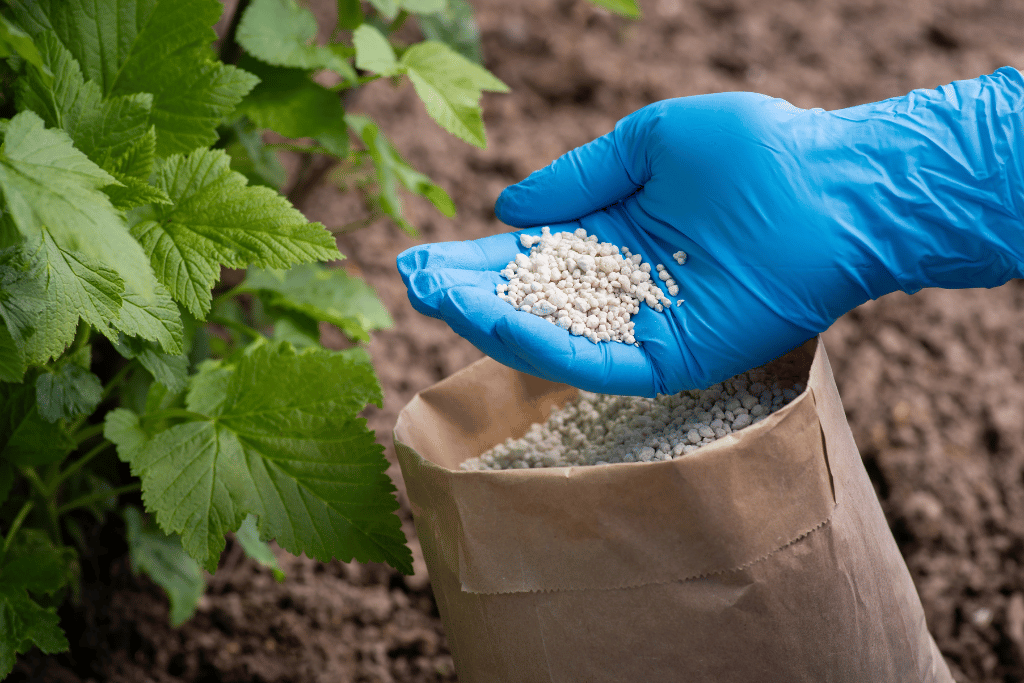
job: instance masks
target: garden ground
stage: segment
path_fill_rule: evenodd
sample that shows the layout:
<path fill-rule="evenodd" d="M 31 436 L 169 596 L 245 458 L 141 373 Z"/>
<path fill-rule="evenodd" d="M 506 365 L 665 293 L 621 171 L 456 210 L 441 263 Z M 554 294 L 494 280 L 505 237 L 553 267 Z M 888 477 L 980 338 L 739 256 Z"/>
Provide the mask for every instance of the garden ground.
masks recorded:
<path fill-rule="evenodd" d="M 396 320 L 395 330 L 377 334 L 370 346 L 386 395 L 385 408 L 366 412 L 392 462 L 391 430 L 400 409 L 419 391 L 479 358 L 481 354 L 446 326 L 413 312 L 393 262 L 399 252 L 420 242 L 472 239 L 506 230 L 492 215 L 499 191 L 562 153 L 608 131 L 619 117 L 658 99 L 728 90 L 753 90 L 781 97 L 803 107 L 840 108 L 987 73 L 1002 65 L 1024 66 L 1024 3 L 1019 0 L 920 0 L 894 4 L 884 0 L 652 0 L 642 2 L 645 18 L 637 23 L 610 16 L 581 0 L 473 0 L 482 32 L 486 65 L 511 87 L 512 93 L 484 98 L 489 149 L 480 151 L 445 134 L 427 117 L 408 84 L 396 89 L 381 81 L 367 87 L 349 108 L 374 115 L 410 162 L 448 190 L 460 210 L 456 219 L 441 218 L 427 202 L 409 199 L 409 218 L 422 232 L 418 241 L 383 222 L 340 238 L 346 268 L 373 283 Z M 923 600 L 930 628 L 958 682 L 991 683 L 1024 680 L 1024 303 L 1024 284 L 1017 281 L 995 290 L 925 291 L 911 297 L 897 293 L 858 308 L 824 335 L 854 435 Z M 169 629 L 165 597 L 147 579 L 131 576 L 117 529 L 96 529 L 96 544 L 104 553 L 85 562 L 86 581 L 80 607 L 61 611 L 74 650 L 62 656 L 24 656 L 11 680 L 126 683 L 138 681 L 419 682 L 456 680 L 415 537 L 399 469 L 392 468 L 416 562 L 416 574 L 405 578 L 384 566 L 316 562 L 279 553 L 288 581 L 277 585 L 268 571 L 254 566 L 231 541 L 196 616 L 179 630 Z M 326 173 L 318 184 L 295 196 L 310 219 L 336 227 L 362 218 L 360 201 L 339 192 Z M 326 20 L 335 3 L 318 0 Z"/>

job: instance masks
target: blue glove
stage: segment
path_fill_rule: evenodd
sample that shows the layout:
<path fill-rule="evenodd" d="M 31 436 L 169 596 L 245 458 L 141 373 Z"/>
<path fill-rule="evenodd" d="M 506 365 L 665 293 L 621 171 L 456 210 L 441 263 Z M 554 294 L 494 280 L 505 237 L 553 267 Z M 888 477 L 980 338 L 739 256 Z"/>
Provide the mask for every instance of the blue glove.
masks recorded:
<path fill-rule="evenodd" d="M 415 310 L 444 321 L 495 360 L 525 372 L 600 393 L 650 396 L 710 385 L 774 358 L 829 327 L 841 315 L 865 301 L 899 289 L 911 294 L 924 287 L 994 287 L 1021 275 L 1024 254 L 1024 79 L 1014 68 L 1003 68 L 991 75 L 839 111 L 801 110 L 782 100 L 750 93 L 728 93 L 681 98 L 654 103 L 622 119 L 612 132 L 566 154 L 500 194 L 495 210 L 501 221 L 536 235 L 545 224 L 554 232 L 579 228 L 667 267 L 686 302 L 658 313 L 645 306 L 633 317 L 639 348 L 614 342 L 594 344 L 529 313 L 520 312 L 494 294 L 502 270 L 522 249 L 514 232 L 466 242 L 436 243 L 406 250 L 397 260 Z M 680 249 L 690 256 L 681 267 L 670 256 Z"/>

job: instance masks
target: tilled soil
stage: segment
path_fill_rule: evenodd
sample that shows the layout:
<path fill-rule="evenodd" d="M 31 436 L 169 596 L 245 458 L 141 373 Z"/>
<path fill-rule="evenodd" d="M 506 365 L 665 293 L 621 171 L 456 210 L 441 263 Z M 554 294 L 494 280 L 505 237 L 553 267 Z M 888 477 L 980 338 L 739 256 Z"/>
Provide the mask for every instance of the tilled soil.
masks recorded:
<path fill-rule="evenodd" d="M 410 197 L 407 213 L 422 237 L 414 240 L 383 221 L 340 239 L 346 267 L 374 284 L 396 321 L 394 330 L 377 334 L 370 346 L 387 399 L 384 408 L 366 414 L 394 463 L 391 433 L 398 411 L 419 391 L 482 356 L 446 326 L 413 312 L 393 262 L 399 252 L 420 242 L 472 239 L 504 231 L 491 209 L 499 191 L 562 153 L 608 131 L 619 117 L 658 99 L 729 90 L 753 90 L 788 99 L 800 107 L 842 108 L 986 73 L 1006 64 L 1024 68 L 1024 2 L 1017 0 L 913 1 L 893 4 L 884 0 L 643 0 L 644 19 L 636 23 L 614 17 L 580 0 L 475 0 L 487 66 L 511 87 L 512 94 L 484 97 L 489 148 L 479 151 L 446 135 L 427 117 L 410 86 L 373 82 L 349 107 L 373 115 L 410 162 L 449 190 L 460 212 L 447 220 L 425 202 Z M 924 603 L 930 627 L 958 682 L 993 683 L 1024 679 L 1024 288 L 1017 281 L 995 290 L 925 291 L 911 297 L 898 293 L 859 307 L 824 335 L 852 429 Z M 74 649 L 64 656 L 24 656 L 11 680 L 106 681 L 426 682 L 456 680 L 419 550 L 398 466 L 394 467 L 404 519 L 417 562 L 415 576 L 404 578 L 385 566 L 323 564 L 278 553 L 289 579 L 280 585 L 230 545 L 195 618 L 176 631 L 168 627 L 166 599 L 147 579 L 131 576 L 114 528 L 104 532 L 106 554 L 84 589 L 82 606 L 61 611 Z M 339 227 L 364 216 L 359 200 L 338 191 L 328 178 L 301 199 L 308 218 Z M 312 2 L 327 21 L 334 2 Z"/>

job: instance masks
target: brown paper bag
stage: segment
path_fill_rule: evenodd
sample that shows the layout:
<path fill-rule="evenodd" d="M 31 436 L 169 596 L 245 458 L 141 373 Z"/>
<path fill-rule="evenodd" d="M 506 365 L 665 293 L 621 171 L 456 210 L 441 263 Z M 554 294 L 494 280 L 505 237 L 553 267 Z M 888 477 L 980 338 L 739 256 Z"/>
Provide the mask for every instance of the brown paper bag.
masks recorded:
<path fill-rule="evenodd" d="M 400 414 L 393 436 L 438 605 L 461 683 L 622 682 L 948 683 L 953 680 L 926 627 L 920 601 L 867 476 L 847 422 L 820 338 L 776 362 L 803 372 L 808 390 L 766 420 L 674 461 L 500 471 L 460 471 L 458 464 L 546 419 L 551 409 L 576 397 L 577 389 L 526 376 L 485 358 L 417 395 Z"/>

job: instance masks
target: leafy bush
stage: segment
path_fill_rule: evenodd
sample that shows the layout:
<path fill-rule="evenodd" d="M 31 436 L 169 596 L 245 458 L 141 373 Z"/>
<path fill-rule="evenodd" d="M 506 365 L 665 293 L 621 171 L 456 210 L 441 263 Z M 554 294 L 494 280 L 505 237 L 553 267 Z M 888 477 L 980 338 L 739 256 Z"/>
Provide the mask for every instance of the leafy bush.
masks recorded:
<path fill-rule="evenodd" d="M 445 191 L 406 163 L 371 118 L 345 112 L 345 102 L 357 88 L 376 78 L 409 79 L 437 124 L 472 145 L 486 144 L 479 103 L 482 91 L 506 91 L 502 83 L 479 64 L 478 36 L 465 0 L 338 0 L 338 22 L 327 45 L 317 44 L 314 15 L 291 0 L 242 0 L 217 58 L 211 47 L 223 8 L 217 0 L 9 0 L 0 24 L 0 281 L 0 679 L 13 669 L 16 655 L 36 646 L 48 654 L 68 649 L 55 609 L 78 586 L 78 554 L 89 552 L 82 525 L 114 514 L 123 517 L 133 568 L 148 574 L 169 593 L 174 624 L 190 617 L 231 531 L 250 555 L 280 573 L 264 541 L 316 558 L 384 562 L 407 574 L 412 566 L 382 448 L 359 414 L 368 404 L 382 405 L 383 395 L 364 346 L 371 333 L 393 323 L 371 288 L 360 279 L 323 263 L 342 259 L 330 230 L 303 217 L 280 192 L 286 180 L 278 150 L 301 153 L 300 186 L 316 154 L 335 160 L 342 181 L 363 193 L 374 217 L 387 215 L 411 235 L 416 231 L 403 217 L 399 187 L 424 196 L 448 217 L 456 210 Z M 335 324 L 353 344 L 340 352 L 320 345 L 320 324 Z M 428 40 L 404 45 L 393 34 L 412 16 Z M 223 269 L 249 269 L 234 287 L 220 283 Z M 599 4 L 627 14 L 636 12 L 631 0 L 601 0 Z M 263 133 L 269 128 L 290 142 L 267 146 Z"/>

